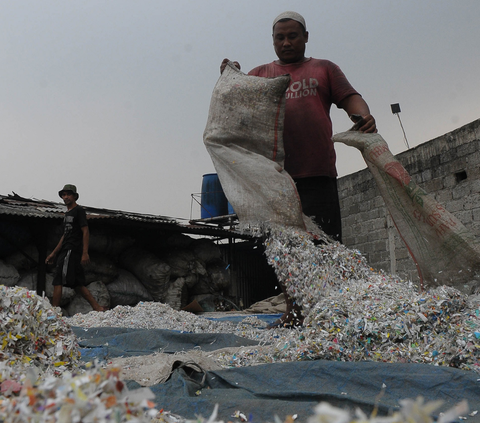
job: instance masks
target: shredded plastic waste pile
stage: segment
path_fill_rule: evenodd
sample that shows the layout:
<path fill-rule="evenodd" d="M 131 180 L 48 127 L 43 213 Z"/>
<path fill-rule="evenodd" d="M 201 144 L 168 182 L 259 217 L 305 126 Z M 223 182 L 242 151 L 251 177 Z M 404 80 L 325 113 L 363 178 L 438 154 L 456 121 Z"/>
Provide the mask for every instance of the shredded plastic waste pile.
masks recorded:
<path fill-rule="evenodd" d="M 41 371 L 49 370 L 60 373 L 67 368 L 73 368 L 77 366 L 80 358 L 80 354 L 76 338 L 70 327 L 62 317 L 59 309 L 53 309 L 47 299 L 40 297 L 33 292 L 19 287 L 7 287 L 0 284 L 0 360 L 14 366 L 18 363 L 37 367 Z"/>
<path fill-rule="evenodd" d="M 391 362 L 405 362 L 432 363 L 479 371 L 480 343 L 479 297 L 467 297 L 452 287 L 443 286 L 422 292 L 412 283 L 371 269 L 359 252 L 351 250 L 338 243 L 327 243 L 317 246 L 304 234 L 286 228 L 273 228 L 265 241 L 267 258 L 275 269 L 278 278 L 286 284 L 288 291 L 305 310 L 305 327 L 293 346 L 286 347 L 291 351 L 280 354 L 285 358 L 292 355 L 292 359 L 317 358 L 347 361 L 369 360 Z"/>
<path fill-rule="evenodd" d="M 260 347 L 251 347 L 232 353 L 222 352 L 216 358 L 223 367 L 235 367 L 276 362 L 321 359 L 348 361 L 368 360 L 388 362 L 412 362 L 451 366 L 479 371 L 480 337 L 480 321 L 479 298 L 467 297 L 454 288 L 444 286 L 422 292 L 412 283 L 371 269 L 361 254 L 338 243 L 328 242 L 315 246 L 309 235 L 292 229 L 279 227 L 269 229 L 265 237 L 266 258 L 275 270 L 279 281 L 285 283 L 289 292 L 304 309 L 305 320 L 302 328 L 265 330 L 265 323 L 251 316 L 238 323 L 212 321 L 181 311 L 175 311 L 160 303 L 142 303 L 133 308 L 122 306 L 106 312 L 101 322 L 92 315 L 78 315 L 69 319 L 70 325 L 86 327 L 101 326 L 169 329 L 187 332 L 230 333 L 259 341 Z"/>
<path fill-rule="evenodd" d="M 155 397 L 149 388 L 142 388 L 130 391 L 120 377 L 120 369 L 111 367 L 106 369 L 99 367 L 98 362 L 86 364 L 86 370 L 78 366 L 78 347 L 71 330 L 56 309 L 52 309 L 48 301 L 23 288 L 8 288 L 0 285 L 1 295 L 0 317 L 2 324 L 2 345 L 0 365 L 0 421 L 5 423 L 32 422 L 119 422 L 186 423 L 191 421 L 165 410 L 158 411 L 152 401 Z M 312 423 L 336 416 L 345 411 L 322 404 L 313 418 Z M 200 423 L 218 421 L 216 411 L 207 419 L 200 416 L 194 421 Z M 102 322 L 103 313 L 91 312 L 88 316 Z M 432 406 L 420 404 L 423 413 L 429 412 Z M 181 324 L 181 318 L 188 314 L 177 313 L 177 324 Z M 170 315 L 173 310 L 165 308 L 165 316 Z M 239 416 L 232 416 L 232 420 L 240 420 Z M 203 329 L 209 329 L 207 324 Z"/>
<path fill-rule="evenodd" d="M 155 423 L 223 423 L 218 417 L 218 404 L 209 418 L 199 416 L 194 420 L 189 420 L 165 410 L 158 411 L 152 401 L 155 397 L 149 388 L 129 390 L 119 377 L 120 369 L 116 368 L 102 369 L 95 364 L 92 368 L 78 374 L 66 372 L 60 377 L 51 375 L 43 379 L 37 379 L 37 375 L 27 372 L 21 383 L 10 383 L 7 389 L 2 389 L 0 396 L 0 420 L 4 423 L 31 422 L 43 423 L 66 422 L 85 422 L 106 423 L 110 422 Z M 320 403 L 315 409 L 315 414 L 308 419 L 308 423 L 335 423 L 340 421 L 346 423 L 433 423 L 432 413 L 441 405 L 441 401 L 425 403 L 421 397 L 414 400 L 407 399 L 400 402 L 400 410 L 387 417 L 377 417 L 375 412 L 368 416 L 359 409 L 353 413 L 349 410 L 340 409 L 325 402 Z M 439 417 L 437 423 L 447 423 L 453 421 L 459 416 L 466 416 L 469 411 L 467 403 L 465 400 Z M 11 381 L 12 371 L 7 362 L 0 362 L 0 371 L 2 378 Z M 296 416 L 286 416 L 285 421 L 274 415 L 274 423 L 293 423 Z M 241 412 L 237 412 L 229 421 L 243 421 Z"/>
<path fill-rule="evenodd" d="M 129 392 L 119 378 L 119 369 L 104 370 L 97 366 L 89 370 L 81 369 L 80 353 L 76 337 L 70 326 L 62 317 L 59 308 L 52 308 L 48 300 L 39 296 L 34 292 L 18 287 L 8 287 L 0 285 L 0 421 L 5 423 L 24 422 L 54 422 L 93 421 L 97 422 L 150 421 L 157 412 L 150 401 L 154 396 L 149 389 Z"/>
<path fill-rule="evenodd" d="M 413 284 L 371 269 L 360 254 L 336 243 L 313 244 L 308 234 L 285 228 L 270 228 L 265 236 L 266 258 L 272 265 L 281 281 L 304 309 L 304 326 L 299 328 L 266 330 L 265 323 L 253 316 L 248 316 L 239 323 L 210 320 L 157 303 L 140 303 L 136 307 L 120 306 L 104 313 L 93 312 L 66 319 L 44 299 L 22 288 L 0 287 L 1 354 L 0 369 L 0 422 L 32 421 L 45 422 L 61 421 L 64 416 L 72 416 L 72 421 L 122 422 L 127 421 L 182 422 L 187 420 L 168 412 L 158 412 L 150 401 L 153 397 L 148 389 L 129 392 L 119 377 L 119 369 L 80 368 L 78 346 L 70 326 L 99 327 L 163 328 L 188 332 L 230 333 L 259 341 L 259 347 L 240 348 L 234 353 L 226 351 L 208 354 L 224 367 L 248 366 L 263 363 L 317 359 L 394 361 L 429 363 L 477 370 L 480 332 L 478 298 L 467 298 L 453 288 L 441 287 L 421 293 Z M 385 422 L 431 422 L 429 415 L 434 405 L 417 400 L 403 403 L 401 410 L 393 416 L 380 418 Z M 377 422 L 375 415 L 367 417 L 358 411 L 356 415 L 347 415 L 345 411 L 323 404 L 309 423 L 342 421 Z M 215 413 L 207 419 L 199 417 L 196 421 L 216 422 Z"/>
<path fill-rule="evenodd" d="M 65 372 L 60 376 L 51 375 L 41 379 L 37 379 L 27 372 L 21 383 L 10 383 L 8 389 L 3 389 L 5 382 L 2 383 L 2 395 L 0 395 L 0 421 L 7 423 L 20 422 L 127 422 L 150 422 L 158 413 L 151 401 L 156 396 L 147 388 L 129 391 L 124 383 L 119 378 L 120 369 L 113 368 L 107 369 L 93 368 L 87 371 L 76 373 Z M 0 364 L 3 379 L 9 374 L 9 369 L 4 362 Z M 10 374 L 8 380 L 15 375 Z"/>

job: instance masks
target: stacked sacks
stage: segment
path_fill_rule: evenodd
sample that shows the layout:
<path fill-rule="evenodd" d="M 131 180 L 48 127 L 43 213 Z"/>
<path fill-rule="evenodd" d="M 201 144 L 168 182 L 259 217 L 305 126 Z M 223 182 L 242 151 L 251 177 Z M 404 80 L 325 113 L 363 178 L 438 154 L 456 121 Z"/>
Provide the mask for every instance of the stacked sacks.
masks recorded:
<path fill-rule="evenodd" d="M 93 310 L 91 306 L 88 302 L 83 296 L 75 295 L 72 299 L 65 307 L 68 316 L 74 315 L 78 313 L 88 313 Z M 110 296 L 107 288 L 105 284 L 100 281 L 96 281 L 88 284 L 88 289 L 93 296 L 100 305 L 110 304 Z"/>
<path fill-rule="evenodd" d="M 170 278 L 170 267 L 167 263 L 160 259 L 154 254 L 144 249 L 137 247 L 131 247 L 120 256 L 120 262 L 124 268 L 134 274 L 140 281 L 151 295 L 155 301 L 164 302 Z"/>
<path fill-rule="evenodd" d="M 112 308 L 118 305 L 127 305 L 134 306 L 142 301 L 153 301 L 153 298 L 149 292 L 141 282 L 129 271 L 120 268 L 118 270 L 118 274 L 114 281 L 107 285 L 107 287 L 110 297 L 110 304 Z"/>
<path fill-rule="evenodd" d="M 114 280 L 106 284 L 110 297 L 110 306 L 123 305 L 135 305 L 141 301 L 155 301 L 165 303 L 177 310 L 181 309 L 199 296 L 223 294 L 227 292 L 230 284 L 230 279 L 226 263 L 222 260 L 220 250 L 214 242 L 208 239 L 194 239 L 182 234 L 176 234 L 160 238 L 141 234 L 133 245 L 122 244 L 125 248 L 115 259 L 117 274 Z M 103 241 L 103 245 L 108 245 L 111 253 L 113 243 Z"/>
<path fill-rule="evenodd" d="M 175 309 L 180 309 L 175 305 L 180 301 L 182 308 L 196 299 L 200 304 L 205 298 L 213 296 L 226 295 L 230 286 L 230 276 L 227 263 L 222 259 L 219 247 L 213 241 L 206 239 L 190 239 L 190 242 L 175 248 L 168 254 L 166 260 L 170 264 L 172 271 L 172 278 L 176 284 L 170 292 L 169 290 L 170 295 L 177 294 L 173 299 L 177 303 L 166 302 Z M 181 289 L 181 293 L 177 292 Z"/>
<path fill-rule="evenodd" d="M 225 295 L 228 291 L 230 280 L 226 263 L 222 260 L 220 250 L 214 242 L 208 239 L 194 239 L 182 234 L 159 236 L 153 233 L 140 232 L 132 234 L 120 234 L 93 227 L 90 231 L 90 241 L 89 246 L 90 264 L 84 268 L 87 286 L 92 294 L 100 304 L 112 307 L 119 305 L 135 305 L 143 301 L 154 301 L 163 302 L 178 310 L 196 299 L 200 300 L 207 295 Z M 31 290 L 37 290 L 37 283 L 39 254 L 36 247 L 31 241 L 15 252 L 9 251 L 9 255 L 0 257 L 0 285 L 21 286 Z M 64 314 L 68 316 L 92 311 L 90 304 L 72 289 L 63 288 L 61 306 Z M 52 251 L 61 236 L 60 225 L 48 229 L 47 252 Z M 45 283 L 46 297 L 53 298 L 53 276 L 54 266 L 48 266 Z"/>
<path fill-rule="evenodd" d="M 30 270 L 35 268 L 38 262 L 38 251 L 34 244 L 30 243 L 23 247 L 21 251 L 17 251 L 10 255 L 5 258 L 5 263 L 14 266 L 19 272 L 19 273 Z"/>
<path fill-rule="evenodd" d="M 85 269 L 85 273 L 86 283 L 89 284 L 96 281 L 100 281 L 107 285 L 114 281 L 118 275 L 118 270 L 117 266 L 114 261 L 104 254 L 93 251 L 90 255 L 90 263 Z"/>
<path fill-rule="evenodd" d="M 11 286 L 15 286 L 18 282 L 20 278 L 19 272 L 17 270 L 13 265 L 4 262 L 4 261 L 0 260 L 0 285 Z"/>
<path fill-rule="evenodd" d="M 22 275 L 16 286 L 23 287 L 29 290 L 36 291 L 37 287 L 37 280 L 38 274 L 37 270 L 30 270 Z M 62 297 L 60 302 L 60 306 L 64 307 L 70 303 L 76 295 L 75 291 L 71 288 L 63 287 L 62 292 Z M 45 295 L 49 298 L 53 298 L 53 281 L 54 277 L 52 273 L 47 273 L 45 283 Z M 91 307 L 88 311 L 92 311 Z"/>

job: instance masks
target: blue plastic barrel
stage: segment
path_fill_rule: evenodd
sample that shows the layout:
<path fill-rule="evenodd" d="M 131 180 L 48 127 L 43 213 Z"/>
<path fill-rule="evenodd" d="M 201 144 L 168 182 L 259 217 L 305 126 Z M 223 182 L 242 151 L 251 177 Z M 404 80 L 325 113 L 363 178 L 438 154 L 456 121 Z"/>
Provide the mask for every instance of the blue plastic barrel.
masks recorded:
<path fill-rule="evenodd" d="M 201 195 L 201 218 L 203 219 L 227 215 L 228 211 L 228 202 L 221 185 L 217 173 L 213 174 L 207 174 L 203 175 Z"/>

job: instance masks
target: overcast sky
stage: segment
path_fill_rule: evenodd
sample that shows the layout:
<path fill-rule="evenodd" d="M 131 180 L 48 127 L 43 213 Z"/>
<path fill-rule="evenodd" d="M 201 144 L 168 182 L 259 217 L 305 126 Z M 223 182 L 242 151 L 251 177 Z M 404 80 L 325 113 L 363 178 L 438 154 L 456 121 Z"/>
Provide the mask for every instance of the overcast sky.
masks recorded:
<path fill-rule="evenodd" d="M 411 148 L 480 118 L 480 0 L 404 0 L 395 2 L 386 0 L 296 1 L 270 0 L 174 0 L 10 1 L 0 0 L 0 132 L 1 142 L 0 195 L 16 193 L 24 197 L 60 201 L 57 192 L 66 183 L 76 184 L 80 194 L 79 203 L 89 206 L 185 218 L 198 218 L 201 212 L 190 196 L 201 191 L 202 175 L 215 172 L 202 140 L 213 88 L 219 76 L 219 63 L 226 57 L 241 62 L 243 72 L 276 59 L 272 45 L 271 24 L 275 16 L 286 10 L 295 10 L 305 17 L 310 35 L 306 55 L 331 60 L 340 66 L 354 87 L 363 95 L 377 121 L 379 131 L 394 154 L 404 151 L 406 146 L 398 118 L 391 113 L 390 104 L 399 102 L 402 110 L 400 116 Z M 359 151 L 337 145 L 339 175 L 344 175 L 363 169 L 365 165 Z M 342 132 L 352 126 L 344 112 L 333 107 L 334 132 Z"/>

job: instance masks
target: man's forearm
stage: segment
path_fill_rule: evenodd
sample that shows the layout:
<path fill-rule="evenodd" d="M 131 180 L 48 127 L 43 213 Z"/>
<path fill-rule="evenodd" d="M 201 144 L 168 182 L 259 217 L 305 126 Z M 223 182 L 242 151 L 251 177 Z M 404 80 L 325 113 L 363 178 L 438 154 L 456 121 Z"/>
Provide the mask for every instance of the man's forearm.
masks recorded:
<path fill-rule="evenodd" d="M 88 227 L 84 227 L 82 228 L 83 236 L 83 254 L 88 254 L 89 240 L 89 231 Z"/>
<path fill-rule="evenodd" d="M 370 110 L 367 104 L 363 98 L 359 95 L 351 95 L 342 101 L 339 106 L 340 108 L 344 109 L 349 116 L 357 114 L 358 115 L 365 116 L 370 114 Z"/>
<path fill-rule="evenodd" d="M 345 110 L 353 122 L 357 123 L 359 115 L 362 119 L 358 124 L 359 127 L 355 130 L 366 133 L 376 133 L 377 131 L 376 123 L 374 117 L 370 114 L 370 110 L 367 104 L 363 98 L 360 95 L 356 94 L 348 97 L 341 102 L 338 106 Z M 356 119 L 354 115 L 358 117 Z"/>
<path fill-rule="evenodd" d="M 56 255 L 60 250 L 63 244 L 64 237 L 62 234 L 61 240 L 60 238 L 59 242 L 55 248 L 51 253 Z"/>

